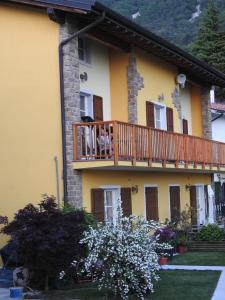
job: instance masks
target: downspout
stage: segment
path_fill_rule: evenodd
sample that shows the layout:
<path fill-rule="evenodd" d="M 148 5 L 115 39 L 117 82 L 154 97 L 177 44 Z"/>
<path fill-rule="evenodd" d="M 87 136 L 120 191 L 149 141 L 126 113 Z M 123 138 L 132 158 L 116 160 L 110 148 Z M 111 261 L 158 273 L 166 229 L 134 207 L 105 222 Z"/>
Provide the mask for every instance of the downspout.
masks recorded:
<path fill-rule="evenodd" d="M 72 35 L 66 39 L 60 42 L 59 47 L 59 61 L 60 83 L 60 87 L 61 107 L 62 137 L 62 143 L 63 165 L 63 179 L 64 199 L 64 203 L 68 203 L 67 179 L 67 169 L 66 148 L 66 129 L 65 122 L 66 124 L 65 115 L 65 104 L 64 83 L 64 76 L 63 55 L 63 47 L 69 42 L 73 39 L 86 32 L 90 29 L 94 27 L 103 21 L 105 17 L 105 12 L 104 10 L 101 16 L 101 17 L 96 20 L 92 23 L 80 30 L 76 32 Z"/>

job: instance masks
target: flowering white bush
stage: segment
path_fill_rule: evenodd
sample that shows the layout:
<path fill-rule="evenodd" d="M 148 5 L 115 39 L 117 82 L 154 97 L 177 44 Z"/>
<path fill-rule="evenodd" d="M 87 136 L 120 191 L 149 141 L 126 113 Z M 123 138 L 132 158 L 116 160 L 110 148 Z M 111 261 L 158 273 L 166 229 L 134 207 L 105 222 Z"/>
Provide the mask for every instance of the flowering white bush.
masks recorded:
<path fill-rule="evenodd" d="M 143 218 L 131 216 L 128 218 L 122 216 L 121 208 L 119 208 L 117 222 L 115 225 L 111 224 L 98 224 L 97 229 L 91 228 L 85 233 L 85 237 L 80 242 L 87 245 L 89 252 L 88 256 L 85 261 L 85 268 L 87 272 L 94 274 L 100 288 L 105 288 L 110 289 L 115 295 L 119 295 L 124 300 L 128 299 L 129 294 L 134 294 L 140 299 L 144 299 L 145 294 L 153 290 L 153 281 L 159 279 L 157 272 L 159 269 L 157 250 L 158 246 L 157 239 L 153 233 L 158 227 L 157 223 L 145 221 Z"/>

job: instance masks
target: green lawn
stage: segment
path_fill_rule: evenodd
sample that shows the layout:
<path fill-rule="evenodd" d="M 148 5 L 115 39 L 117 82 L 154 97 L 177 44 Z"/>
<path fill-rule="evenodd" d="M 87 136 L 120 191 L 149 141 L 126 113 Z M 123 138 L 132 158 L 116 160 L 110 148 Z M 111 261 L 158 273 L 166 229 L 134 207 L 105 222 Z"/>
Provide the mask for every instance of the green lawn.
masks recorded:
<path fill-rule="evenodd" d="M 186 265 L 213 266 L 225 266 L 225 252 L 187 252 L 187 253 L 180 255 L 174 257 L 170 262 L 170 264 L 175 265 Z"/>
<path fill-rule="evenodd" d="M 205 271 L 183 271 L 161 271 L 160 276 L 161 278 L 159 282 L 155 284 L 155 293 L 150 295 L 146 297 L 146 300 L 188 300 L 192 299 L 197 300 L 210 300 L 212 296 L 219 278 L 221 272 Z M 56 291 L 50 292 L 45 295 L 44 299 L 47 300 L 89 300 L 105 300 L 104 292 L 98 292 L 96 285 L 92 284 L 84 284 L 79 286 L 75 289 L 62 291 Z M 130 298 L 133 300 L 138 300 L 135 298 Z M 114 299 L 110 297 L 109 300 Z"/>

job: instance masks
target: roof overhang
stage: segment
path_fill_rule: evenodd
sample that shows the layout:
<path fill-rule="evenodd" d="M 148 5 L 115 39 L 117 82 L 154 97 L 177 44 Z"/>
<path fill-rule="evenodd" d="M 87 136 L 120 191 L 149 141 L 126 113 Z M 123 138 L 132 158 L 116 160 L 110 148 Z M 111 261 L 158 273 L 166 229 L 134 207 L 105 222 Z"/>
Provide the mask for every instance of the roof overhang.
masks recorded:
<path fill-rule="evenodd" d="M 2 1 L 15 3 L 19 4 L 23 4 L 31 6 L 40 7 L 51 7 L 59 10 L 75 12 L 75 13 L 81 11 L 86 12 L 90 12 L 92 8 L 95 3 L 95 0 L 4 0 Z"/>
<path fill-rule="evenodd" d="M 225 74 L 219 71 L 205 63 L 183 50 L 135 23 L 115 12 L 98 2 L 96 2 L 93 7 L 92 12 L 97 12 L 102 13 L 102 11 L 106 11 L 106 17 L 99 27 L 105 31 L 132 45 L 147 51 L 178 67 L 180 72 L 186 72 L 187 76 L 205 83 L 205 84 L 214 85 L 225 87 Z M 87 20 L 89 16 L 80 17 Z"/>
<path fill-rule="evenodd" d="M 97 34 L 99 38 L 104 37 L 109 41 L 110 37 L 116 42 L 123 45 L 123 49 L 127 49 L 128 52 L 131 47 L 137 47 L 159 57 L 163 60 L 177 66 L 180 72 L 185 72 L 188 78 L 193 81 L 197 81 L 209 85 L 213 85 L 225 87 L 225 74 L 224 74 L 181 49 L 167 41 L 124 17 L 100 3 L 94 0 L 6 0 L 4 1 L 26 4 L 35 6 L 50 7 L 73 13 L 78 13 L 77 17 L 79 20 L 80 26 L 85 26 L 95 20 L 101 13 L 105 12 L 105 20 L 95 28 L 94 32 L 90 32 L 90 34 Z M 86 13 L 84 14 L 80 14 L 81 11 Z"/>

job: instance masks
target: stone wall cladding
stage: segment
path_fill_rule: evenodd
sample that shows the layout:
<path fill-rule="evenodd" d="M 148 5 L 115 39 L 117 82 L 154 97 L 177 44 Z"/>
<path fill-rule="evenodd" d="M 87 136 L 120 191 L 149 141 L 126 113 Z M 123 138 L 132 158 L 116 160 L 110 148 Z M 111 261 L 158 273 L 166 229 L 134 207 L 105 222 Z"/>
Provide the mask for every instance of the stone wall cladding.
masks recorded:
<path fill-rule="evenodd" d="M 177 110 L 179 118 L 181 119 L 181 101 L 179 91 L 179 87 L 175 87 L 175 88 L 171 96 L 172 96 L 172 101 L 174 105 Z"/>
<path fill-rule="evenodd" d="M 67 180 L 67 188 L 68 194 L 67 201 L 72 205 L 79 208 L 82 207 L 82 182 L 81 171 L 77 171 L 72 168 L 73 156 L 73 137 L 72 124 L 80 121 L 80 89 L 79 70 L 78 47 L 78 41 L 76 38 L 67 43 L 63 48 L 64 58 L 63 62 L 64 72 L 64 88 L 65 110 L 66 144 L 67 178 L 63 180 Z M 60 27 L 60 42 L 64 40 L 77 31 L 76 23 L 71 19 L 67 18 L 65 24 Z"/>
<path fill-rule="evenodd" d="M 204 87 L 203 89 L 202 87 L 201 98 L 202 117 L 203 135 L 203 137 L 207 139 L 212 139 L 212 130 L 211 115 L 211 111 L 210 92 L 210 87 Z"/>
<path fill-rule="evenodd" d="M 127 70 L 128 84 L 128 122 L 130 123 L 137 124 L 138 120 L 137 119 L 137 101 L 138 91 L 144 88 L 144 80 L 138 72 L 137 69 L 137 65 L 135 56 L 132 55 L 130 58 L 129 63 Z"/>

